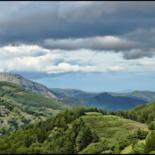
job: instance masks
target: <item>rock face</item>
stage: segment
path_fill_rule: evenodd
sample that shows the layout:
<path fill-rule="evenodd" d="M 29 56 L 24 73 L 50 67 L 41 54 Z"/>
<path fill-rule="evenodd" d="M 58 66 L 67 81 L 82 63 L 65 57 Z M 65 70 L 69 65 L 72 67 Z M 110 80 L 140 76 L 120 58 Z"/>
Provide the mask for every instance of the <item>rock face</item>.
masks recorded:
<path fill-rule="evenodd" d="M 26 90 L 31 91 L 35 93 L 43 95 L 50 98 L 57 98 L 52 92 L 52 91 L 47 88 L 47 87 L 43 85 L 29 80 L 18 74 L 8 73 L 0 73 L 0 81 L 4 81 L 14 83 L 21 86 Z"/>

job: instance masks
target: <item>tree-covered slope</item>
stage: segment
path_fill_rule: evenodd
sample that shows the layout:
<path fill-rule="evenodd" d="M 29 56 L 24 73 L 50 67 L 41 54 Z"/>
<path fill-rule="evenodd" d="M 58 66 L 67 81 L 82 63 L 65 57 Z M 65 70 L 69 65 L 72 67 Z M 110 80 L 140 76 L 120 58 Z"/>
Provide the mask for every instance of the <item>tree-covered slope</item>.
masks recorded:
<path fill-rule="evenodd" d="M 135 116 L 132 116 L 136 118 L 136 120 L 143 122 L 148 122 L 148 123 L 155 120 L 155 102 L 150 102 L 152 103 L 149 103 L 145 105 L 139 106 L 133 109 L 128 111 L 128 112 L 130 116 L 130 114 Z"/>
<path fill-rule="evenodd" d="M 142 154 L 147 153 L 154 154 L 155 152 L 155 102 L 152 102 L 145 105 L 139 106 L 138 106 L 130 110 L 126 111 L 112 112 L 112 114 L 118 115 L 122 117 L 140 122 L 147 124 L 148 127 L 150 131 L 146 138 L 143 140 L 138 141 L 138 140 L 133 144 L 126 147 L 121 153 L 124 154 L 133 153 Z"/>
<path fill-rule="evenodd" d="M 49 119 L 45 121 L 40 121 L 40 122 L 20 129 L 8 135 L 1 137 L 0 142 L 0 153 L 15 153 L 13 154 L 22 153 L 29 153 L 33 154 L 40 153 L 49 153 L 47 154 L 60 153 L 70 154 L 73 153 L 83 153 L 87 154 L 100 153 L 119 153 L 129 145 L 134 143 L 135 139 L 145 139 L 148 132 L 147 125 L 133 121 L 117 116 L 109 115 L 105 112 L 100 110 L 94 109 L 77 109 L 72 110 L 66 110 L 64 113 L 60 113 L 56 116 Z"/>
<path fill-rule="evenodd" d="M 119 115 L 125 117 L 129 119 L 135 120 L 143 123 L 148 123 L 148 124 L 153 121 L 155 121 L 155 102 L 150 102 L 152 103 L 148 103 L 144 105 L 138 106 L 132 109 L 125 111 L 113 112 L 117 115 Z"/>
<path fill-rule="evenodd" d="M 39 119 L 43 119 L 49 116 L 54 115 L 66 108 L 68 108 L 68 106 L 67 106 L 61 102 L 55 99 L 51 99 L 28 91 L 26 91 L 21 87 L 15 84 L 6 82 L 0 82 L 0 134 L 4 134 L 7 132 L 13 131 L 22 126 L 26 124 L 32 123 Z"/>

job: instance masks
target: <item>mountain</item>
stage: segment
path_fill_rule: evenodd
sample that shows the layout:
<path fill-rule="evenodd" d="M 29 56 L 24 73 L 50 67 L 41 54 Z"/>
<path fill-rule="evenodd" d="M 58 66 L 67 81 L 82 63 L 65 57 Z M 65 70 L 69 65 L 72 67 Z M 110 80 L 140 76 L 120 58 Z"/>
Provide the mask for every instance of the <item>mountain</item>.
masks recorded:
<path fill-rule="evenodd" d="M 36 122 L 36 121 L 41 119 L 45 119 L 50 116 L 55 115 L 59 112 L 69 107 L 60 101 L 54 98 L 49 98 L 42 95 L 31 92 L 26 90 L 22 87 L 13 83 L 7 82 L 0 82 L 0 135 L 6 134 L 7 133 L 11 131 L 13 131 L 22 126 Z"/>
<path fill-rule="evenodd" d="M 155 99 L 155 92 L 149 91 L 133 91 L 130 95 L 134 97 L 136 97 L 146 100 L 148 102 L 154 101 Z"/>
<path fill-rule="evenodd" d="M 139 98 L 144 100 L 148 102 L 154 101 L 155 99 L 155 92 L 149 91 L 133 91 L 131 92 L 117 93 L 111 93 L 111 95 L 116 96 L 127 96 Z"/>
<path fill-rule="evenodd" d="M 72 110 L 67 110 L 62 113 L 60 113 L 56 116 L 45 121 L 40 122 L 20 129 L 8 135 L 3 136 L 0 140 L 0 153 L 14 154 L 116 154 L 124 152 L 136 153 L 138 149 L 139 150 L 144 153 L 146 146 L 142 144 L 149 132 L 147 125 L 145 124 L 134 121 L 117 116 L 111 115 L 103 111 L 99 111 L 94 109 L 81 109 L 77 108 Z"/>
<path fill-rule="evenodd" d="M 8 73 L 0 73 L 0 81 L 4 81 L 14 83 L 21 86 L 22 87 L 26 90 L 31 91 L 35 93 L 37 93 L 45 96 L 51 98 L 56 98 L 56 97 L 47 87 L 43 85 L 29 80 L 18 74 Z"/>
<path fill-rule="evenodd" d="M 80 105 L 87 106 L 91 106 L 108 110 L 120 110 L 132 108 L 138 105 L 144 104 L 151 100 L 153 100 L 153 97 L 155 97 L 155 96 L 152 96 L 149 98 L 149 92 L 147 92 L 147 94 L 143 96 L 144 92 L 143 91 L 140 95 L 140 91 L 139 93 L 131 92 L 133 93 L 110 93 L 106 92 L 100 93 L 90 93 L 79 90 L 73 89 L 54 89 L 53 87 L 52 91 L 57 97 L 65 102 L 65 103 L 76 106 Z"/>
<path fill-rule="evenodd" d="M 93 93 L 85 92 L 80 90 L 72 89 L 50 89 L 43 85 L 29 80 L 18 74 L 6 73 L 0 73 L 0 81 L 4 81 L 14 83 L 20 86 L 26 90 L 39 94 L 43 95 L 49 98 L 53 98 L 62 100 L 62 101 L 71 106 L 90 106 L 104 109 L 109 110 L 120 110 L 127 109 L 155 100 L 155 92 L 143 91 L 137 91 L 125 93 L 113 93 L 109 92 L 97 93 Z"/>
<path fill-rule="evenodd" d="M 146 103 L 146 101 L 142 99 L 136 97 L 126 96 L 114 96 L 109 93 L 100 93 L 101 94 L 97 94 L 95 97 L 95 100 L 99 103 L 103 104 L 103 108 L 104 107 L 107 109 L 114 110 L 129 109 L 134 107 L 138 105 L 140 105 Z"/>
<path fill-rule="evenodd" d="M 81 90 L 71 89 L 65 89 L 53 88 L 51 89 L 54 94 L 60 99 L 64 101 L 65 103 L 76 106 L 81 105 L 87 105 L 93 101 L 94 102 L 95 102 L 94 97 L 97 94 L 93 93 L 89 93 Z M 94 104 L 95 106 L 95 103 Z"/>

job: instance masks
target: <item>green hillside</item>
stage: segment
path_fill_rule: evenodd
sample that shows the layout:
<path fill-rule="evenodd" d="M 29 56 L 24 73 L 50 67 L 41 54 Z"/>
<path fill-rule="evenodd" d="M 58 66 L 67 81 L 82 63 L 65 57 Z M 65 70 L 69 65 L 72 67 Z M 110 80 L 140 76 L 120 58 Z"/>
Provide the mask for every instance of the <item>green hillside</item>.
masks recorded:
<path fill-rule="evenodd" d="M 72 109 L 57 99 L 51 99 L 25 90 L 19 86 L 6 82 L 0 82 L 0 149 L 0 153 L 15 154 L 23 153 L 36 154 L 38 153 L 43 154 L 47 153 L 50 154 L 56 153 L 71 154 L 103 154 L 101 153 L 110 154 L 126 154 L 130 153 L 135 154 L 154 153 L 155 149 L 155 102 L 140 106 L 127 111 L 108 112 L 94 108 L 80 108 L 74 107 Z"/>
<path fill-rule="evenodd" d="M 128 111 L 129 115 L 134 115 L 135 119 L 142 122 L 148 122 L 148 123 L 155 120 L 155 102 L 151 102 L 153 103 L 149 103 L 145 105 L 139 106 L 131 110 Z"/>
<path fill-rule="evenodd" d="M 13 131 L 22 126 L 26 124 L 32 123 L 36 121 L 36 120 L 43 119 L 49 116 L 54 115 L 61 111 L 65 108 L 67 108 L 68 107 L 61 102 L 55 99 L 50 99 L 41 95 L 36 94 L 28 91 L 26 91 L 19 86 L 11 83 L 5 82 L 0 82 L 0 135 L 4 134 L 8 132 Z"/>
<path fill-rule="evenodd" d="M 134 120 L 140 122 L 149 124 L 150 123 L 153 121 L 155 121 L 155 102 L 152 102 L 147 104 L 139 106 L 138 106 L 130 110 L 126 111 L 112 112 L 114 114 L 125 117 L 126 118 Z"/>
<path fill-rule="evenodd" d="M 62 113 L 60 113 L 56 116 L 49 119 L 30 126 L 24 127 L 16 131 L 11 134 L 3 136 L 0 140 L 0 153 L 15 153 L 13 154 L 22 153 L 66 153 L 64 154 L 79 153 L 89 154 L 96 153 L 119 153 L 131 145 L 136 144 L 135 141 L 143 140 L 148 133 L 148 129 L 146 124 L 139 123 L 134 121 L 125 119 L 118 116 L 108 115 L 103 111 L 99 111 L 95 109 L 77 109 L 72 110 L 67 110 Z"/>

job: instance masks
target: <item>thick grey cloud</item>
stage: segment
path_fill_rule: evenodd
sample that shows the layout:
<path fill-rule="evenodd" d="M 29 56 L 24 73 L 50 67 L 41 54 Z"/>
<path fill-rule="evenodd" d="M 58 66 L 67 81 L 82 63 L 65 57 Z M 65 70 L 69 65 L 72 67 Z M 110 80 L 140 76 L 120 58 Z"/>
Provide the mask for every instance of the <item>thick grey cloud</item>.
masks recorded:
<path fill-rule="evenodd" d="M 84 48 L 94 50 L 112 50 L 117 52 L 120 51 L 124 54 L 124 58 L 129 59 L 135 59 L 143 57 L 150 57 L 154 55 L 155 29 L 154 30 L 155 20 L 155 2 L 0 2 L 0 45 L 3 46 L 7 44 L 21 43 L 34 44 L 50 48 L 79 49 Z M 120 40 L 117 42 L 105 42 L 96 41 L 94 38 L 100 36 L 104 38 L 108 36 L 112 36 Z M 80 37 L 81 41 L 78 41 Z"/>
<path fill-rule="evenodd" d="M 144 57 L 153 57 L 155 54 L 155 49 L 132 49 L 128 51 L 123 51 L 124 57 L 126 59 L 136 59 Z"/>
<path fill-rule="evenodd" d="M 0 8 L 1 12 L 0 21 L 1 36 L 3 36 L 2 40 L 6 40 L 11 39 L 12 41 L 16 40 L 31 41 L 41 40 L 47 38 L 53 38 L 84 37 L 102 35 L 110 35 L 126 33 L 139 27 L 152 27 L 155 23 L 154 19 L 153 21 L 155 10 L 155 3 L 151 2 L 146 4 L 133 2 L 127 3 L 119 2 L 5 2 L 1 3 Z"/>
<path fill-rule="evenodd" d="M 101 50 L 114 50 L 116 51 L 126 49 L 130 49 L 136 46 L 136 42 L 131 42 L 133 41 L 128 40 L 113 36 L 96 36 L 98 37 L 83 38 L 79 38 L 73 39 L 75 38 L 59 39 L 48 39 L 44 41 L 44 46 L 45 46 L 52 49 L 64 49 L 68 50 L 79 49 L 84 49 Z"/>

